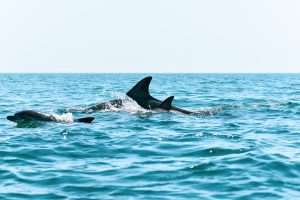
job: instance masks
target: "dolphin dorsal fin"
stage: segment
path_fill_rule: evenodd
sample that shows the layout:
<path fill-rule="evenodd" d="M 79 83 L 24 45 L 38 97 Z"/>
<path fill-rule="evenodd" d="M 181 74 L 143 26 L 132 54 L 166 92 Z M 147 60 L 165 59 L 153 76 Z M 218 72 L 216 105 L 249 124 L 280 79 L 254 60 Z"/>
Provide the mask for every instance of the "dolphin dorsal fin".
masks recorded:
<path fill-rule="evenodd" d="M 149 76 L 140 81 L 129 91 L 125 94 L 134 100 L 136 100 L 140 98 L 148 98 L 153 99 L 150 94 L 149 91 L 149 85 L 153 77 Z"/>
<path fill-rule="evenodd" d="M 161 108 L 165 110 L 170 110 L 172 107 L 172 105 L 171 105 L 174 98 L 174 96 L 171 96 L 169 97 L 162 102 L 159 106 L 159 108 Z"/>
<path fill-rule="evenodd" d="M 83 118 L 80 118 L 75 120 L 75 122 L 89 123 L 90 123 L 96 118 L 92 117 L 87 117 Z"/>

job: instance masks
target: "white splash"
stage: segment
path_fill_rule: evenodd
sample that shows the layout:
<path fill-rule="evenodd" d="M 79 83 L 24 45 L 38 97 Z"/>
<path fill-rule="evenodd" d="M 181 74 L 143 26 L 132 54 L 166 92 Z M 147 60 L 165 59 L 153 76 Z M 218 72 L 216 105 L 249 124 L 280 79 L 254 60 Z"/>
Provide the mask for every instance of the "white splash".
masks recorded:
<path fill-rule="evenodd" d="M 65 139 L 66 141 L 67 137 L 67 136 L 69 132 L 66 128 L 62 133 L 63 135 L 63 139 Z"/>
<path fill-rule="evenodd" d="M 49 116 L 55 120 L 59 122 L 64 122 L 69 123 L 74 122 L 72 113 L 66 113 L 61 115 L 55 114 L 50 114 Z"/>
<path fill-rule="evenodd" d="M 201 132 L 199 132 L 195 134 L 195 137 L 202 137 L 204 134 Z"/>
<path fill-rule="evenodd" d="M 71 113 L 74 112 L 85 112 L 86 110 L 86 108 L 84 107 L 69 107 L 71 108 L 67 108 L 66 111 Z"/>
<path fill-rule="evenodd" d="M 283 105 L 282 103 L 267 102 L 265 103 L 256 103 L 252 104 L 253 109 L 254 108 L 265 107 L 277 107 Z"/>
<path fill-rule="evenodd" d="M 138 105 L 135 101 L 128 97 L 126 96 L 128 95 L 120 93 L 116 95 L 118 99 L 121 99 L 122 101 L 122 106 L 120 108 L 114 107 L 116 106 L 110 105 L 108 103 L 109 109 L 108 107 L 107 111 L 124 112 L 127 112 L 135 114 L 138 113 L 145 113 L 150 111 L 148 110 L 147 110 Z"/>

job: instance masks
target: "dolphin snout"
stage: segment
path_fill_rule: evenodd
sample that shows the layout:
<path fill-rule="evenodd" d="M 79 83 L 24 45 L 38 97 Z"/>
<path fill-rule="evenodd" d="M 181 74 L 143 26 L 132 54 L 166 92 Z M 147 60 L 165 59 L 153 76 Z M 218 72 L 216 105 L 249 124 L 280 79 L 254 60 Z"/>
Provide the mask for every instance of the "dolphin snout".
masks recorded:
<path fill-rule="evenodd" d="M 15 121 L 15 117 L 13 116 L 7 116 L 7 119 L 11 121 Z"/>

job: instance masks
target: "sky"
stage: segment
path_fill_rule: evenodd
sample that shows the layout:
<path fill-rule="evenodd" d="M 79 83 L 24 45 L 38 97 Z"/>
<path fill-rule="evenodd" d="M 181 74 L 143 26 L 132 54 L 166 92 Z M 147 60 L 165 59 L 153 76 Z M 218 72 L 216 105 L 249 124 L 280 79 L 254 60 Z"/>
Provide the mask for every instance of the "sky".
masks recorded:
<path fill-rule="evenodd" d="M 300 0 L 165 0 L 18 0 L 0 0 L 0 72 L 27 73 L 35 72 L 76 73 L 174 73 L 231 73 L 300 72 Z"/>

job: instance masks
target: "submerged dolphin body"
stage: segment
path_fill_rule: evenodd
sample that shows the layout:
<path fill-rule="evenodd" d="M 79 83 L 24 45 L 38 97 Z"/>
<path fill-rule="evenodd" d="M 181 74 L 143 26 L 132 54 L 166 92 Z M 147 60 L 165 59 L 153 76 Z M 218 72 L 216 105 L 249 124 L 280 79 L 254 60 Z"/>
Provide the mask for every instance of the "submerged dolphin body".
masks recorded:
<path fill-rule="evenodd" d="M 55 122 L 59 122 L 58 118 L 57 120 L 53 115 L 44 114 L 36 111 L 30 110 L 26 110 L 24 111 L 18 112 L 13 115 L 9 116 L 7 116 L 7 119 L 11 121 L 15 122 L 32 121 L 40 121 L 47 122 L 51 121 Z M 85 117 L 87 118 L 83 118 L 75 119 L 74 122 L 90 123 L 96 118 L 90 117 Z"/>
<path fill-rule="evenodd" d="M 145 78 L 140 81 L 130 90 L 125 94 L 132 99 L 137 102 L 137 104 L 144 108 L 144 109 L 153 110 L 159 110 L 168 111 L 172 110 L 180 112 L 186 114 L 191 114 L 194 112 L 188 111 L 171 105 L 174 98 L 174 96 L 169 97 L 163 101 L 156 99 L 150 95 L 149 90 L 149 86 L 152 79 L 152 77 L 150 76 Z M 90 111 L 94 112 L 98 110 L 102 110 L 109 109 L 111 105 L 112 106 L 118 108 L 120 108 L 123 104 L 123 103 L 122 99 L 115 99 L 105 103 L 101 103 L 91 107 L 87 108 L 86 111 Z"/>
<path fill-rule="evenodd" d="M 88 112 L 90 111 L 94 112 L 98 110 L 102 110 L 109 109 L 111 105 L 112 106 L 116 108 L 120 108 L 123 104 L 123 103 L 122 99 L 113 99 L 115 100 L 111 100 L 107 102 L 98 104 L 90 107 L 84 110 Z"/>
<path fill-rule="evenodd" d="M 174 110 L 172 111 L 177 111 L 186 114 L 191 114 L 194 112 L 188 111 L 171 105 L 174 98 L 174 96 L 171 96 L 166 99 L 167 100 L 161 101 L 157 99 L 156 99 L 150 95 L 149 90 L 149 86 L 152 79 L 152 77 L 150 76 L 145 78 L 140 81 L 128 92 L 125 94 L 128 96 L 138 103 L 140 106 L 146 109 L 153 110 L 158 109 L 162 109 L 167 111 Z"/>

